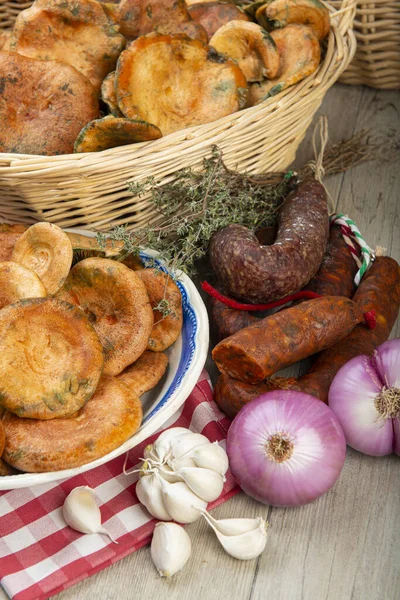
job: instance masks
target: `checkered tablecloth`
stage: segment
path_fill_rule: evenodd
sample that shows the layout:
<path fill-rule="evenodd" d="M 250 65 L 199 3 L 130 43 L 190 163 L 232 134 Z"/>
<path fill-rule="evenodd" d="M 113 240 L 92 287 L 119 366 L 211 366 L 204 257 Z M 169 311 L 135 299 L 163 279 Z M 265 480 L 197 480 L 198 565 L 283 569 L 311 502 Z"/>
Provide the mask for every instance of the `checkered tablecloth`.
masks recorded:
<path fill-rule="evenodd" d="M 8 595 L 15 600 L 38 600 L 48 598 L 57 593 L 103 569 L 149 543 L 156 522 L 139 503 L 135 494 L 137 474 L 126 476 L 122 472 L 125 456 L 121 456 L 106 464 L 71 479 L 19 490 L 0 492 L 0 576 L 1 584 Z M 212 398 L 212 388 L 207 374 L 204 370 L 198 383 L 181 409 L 165 425 L 163 429 L 173 426 L 189 427 L 193 431 L 204 433 L 211 441 L 218 441 L 224 444 L 230 421 L 219 411 Z M 106 536 L 98 534 L 83 535 L 66 526 L 62 516 L 62 504 L 69 493 L 75 486 L 87 485 L 94 489 L 101 511 L 103 523 L 118 544 L 113 544 Z M 238 491 L 232 476 L 228 471 L 224 491 L 218 500 L 210 504 L 209 508 L 215 507 L 228 499 Z M 145 446 L 156 438 L 157 433 L 130 452 L 127 469 L 139 464 Z"/>

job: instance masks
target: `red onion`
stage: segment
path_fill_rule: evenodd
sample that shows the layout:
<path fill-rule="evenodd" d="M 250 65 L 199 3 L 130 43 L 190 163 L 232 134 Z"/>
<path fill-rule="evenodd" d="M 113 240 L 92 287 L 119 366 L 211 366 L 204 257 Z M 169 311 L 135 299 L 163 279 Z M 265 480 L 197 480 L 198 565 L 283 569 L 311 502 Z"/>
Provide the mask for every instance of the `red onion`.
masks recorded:
<path fill-rule="evenodd" d="M 351 360 L 340 369 L 333 380 L 329 393 L 329 405 L 335 413 L 343 428 L 348 445 L 361 452 L 373 456 L 383 456 L 394 452 L 400 456 L 400 339 L 394 339 L 384 343 L 377 348 L 372 357 L 361 355 Z"/>
<path fill-rule="evenodd" d="M 346 444 L 343 432 L 337 419 L 332 410 L 322 402 L 307 394 L 289 390 L 278 390 L 266 393 L 244 406 L 232 423 L 227 435 L 227 451 L 232 472 L 245 493 L 261 502 L 278 506 L 299 506 L 313 501 L 331 488 L 339 477 L 345 460 Z"/>

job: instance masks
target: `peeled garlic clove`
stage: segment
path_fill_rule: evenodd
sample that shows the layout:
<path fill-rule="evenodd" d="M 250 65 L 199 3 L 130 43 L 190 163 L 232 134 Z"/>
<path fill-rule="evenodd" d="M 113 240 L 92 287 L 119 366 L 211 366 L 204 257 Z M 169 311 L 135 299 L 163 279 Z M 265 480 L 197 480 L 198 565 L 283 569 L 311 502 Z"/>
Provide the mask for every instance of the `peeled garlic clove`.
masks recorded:
<path fill-rule="evenodd" d="M 224 480 L 222 476 L 212 470 L 198 467 L 182 467 L 178 472 L 190 489 L 199 497 L 208 502 L 214 501 L 221 495 L 223 488 Z"/>
<path fill-rule="evenodd" d="M 206 513 L 206 517 L 214 527 L 216 529 L 221 533 L 227 536 L 233 536 L 245 533 L 253 530 L 258 528 L 260 523 L 259 518 L 239 518 L 221 519 L 217 520 L 212 517 L 209 513 Z"/>
<path fill-rule="evenodd" d="M 192 492 L 184 482 L 171 483 L 161 480 L 161 484 L 163 492 L 163 499 L 167 510 L 173 520 L 182 523 L 191 523 L 195 521 L 200 517 L 201 511 L 205 509 L 207 505 L 207 503 Z"/>
<path fill-rule="evenodd" d="M 224 449 L 216 442 L 206 445 L 202 445 L 194 448 L 189 454 L 190 458 L 195 462 L 197 466 L 213 470 L 223 476 L 227 471 L 229 466 L 228 457 Z"/>
<path fill-rule="evenodd" d="M 191 541 L 186 531 L 180 526 L 174 523 L 158 523 L 155 528 L 151 544 L 151 556 L 154 564 L 161 577 L 170 577 L 182 569 L 191 555 Z"/>
<path fill-rule="evenodd" d="M 136 494 L 139 500 L 145 507 L 152 516 L 162 521 L 171 521 L 172 518 L 167 509 L 164 502 L 162 487 L 158 478 L 155 474 L 141 476 L 136 485 Z"/>
<path fill-rule="evenodd" d="M 101 523 L 101 512 L 96 502 L 93 490 L 87 486 L 80 486 L 75 488 L 70 492 L 65 501 L 62 509 L 64 519 L 69 526 L 79 532 L 88 534 L 93 533 L 101 533 L 107 535 L 113 542 L 115 541 Z"/>
<path fill-rule="evenodd" d="M 265 548 L 267 539 L 267 522 L 259 516 L 257 519 L 258 523 L 256 528 L 246 532 L 236 535 L 223 535 L 213 523 L 210 519 L 208 514 L 203 512 L 203 515 L 208 523 L 213 529 L 218 539 L 225 550 L 229 554 L 233 557 L 240 560 L 249 560 L 257 557 L 262 553 Z"/>
<path fill-rule="evenodd" d="M 210 443 L 207 437 L 201 434 L 195 433 L 190 432 L 190 435 L 185 435 L 179 436 L 171 441 L 171 449 L 172 455 L 174 459 L 179 459 L 188 453 L 196 447 L 202 445 Z"/>
<path fill-rule="evenodd" d="M 181 427 L 175 427 L 166 430 L 161 433 L 153 445 L 153 451 L 157 453 L 160 461 L 164 460 L 171 448 L 171 444 L 172 440 L 179 436 L 193 433 L 189 429 Z"/>

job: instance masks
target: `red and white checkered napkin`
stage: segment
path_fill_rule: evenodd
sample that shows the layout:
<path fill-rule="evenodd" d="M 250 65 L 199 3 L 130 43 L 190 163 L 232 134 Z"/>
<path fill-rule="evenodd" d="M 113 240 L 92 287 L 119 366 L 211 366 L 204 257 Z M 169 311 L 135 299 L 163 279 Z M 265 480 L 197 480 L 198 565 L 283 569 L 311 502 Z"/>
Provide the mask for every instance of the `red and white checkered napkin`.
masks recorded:
<path fill-rule="evenodd" d="M 122 472 L 125 456 L 123 455 L 106 464 L 71 479 L 30 488 L 0 493 L 0 572 L 1 584 L 8 595 L 16 600 L 34 600 L 45 599 L 94 574 L 149 543 L 156 522 L 139 503 L 135 495 L 136 474 L 125 476 Z M 162 427 L 183 426 L 204 434 L 212 441 L 224 442 L 230 422 L 218 409 L 213 401 L 212 390 L 207 374 L 204 370 L 198 383 L 182 408 Z M 87 485 L 94 489 L 101 509 L 103 523 L 118 544 L 113 544 L 106 536 L 98 534 L 85 535 L 68 528 L 63 520 L 61 507 L 68 494 L 75 486 Z M 218 500 L 210 504 L 210 509 L 227 500 L 238 491 L 232 476 L 229 472 L 223 493 Z M 146 445 L 154 440 L 157 433 L 130 452 L 127 469 L 137 465 Z"/>

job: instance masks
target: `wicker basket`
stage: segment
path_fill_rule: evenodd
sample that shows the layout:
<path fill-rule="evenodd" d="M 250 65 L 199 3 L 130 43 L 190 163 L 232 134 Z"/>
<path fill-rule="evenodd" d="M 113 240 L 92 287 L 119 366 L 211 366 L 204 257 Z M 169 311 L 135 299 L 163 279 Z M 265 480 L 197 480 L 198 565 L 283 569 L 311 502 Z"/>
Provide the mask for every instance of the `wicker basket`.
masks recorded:
<path fill-rule="evenodd" d="M 140 182 L 150 175 L 159 180 L 172 181 L 177 170 L 187 167 L 200 168 L 203 158 L 216 143 L 221 149 L 226 163 L 229 167 L 252 173 L 285 170 L 294 159 L 297 149 L 326 93 L 347 67 L 355 53 L 356 43 L 351 27 L 355 11 L 355 0 L 344 0 L 341 10 L 336 12 L 331 6 L 332 26 L 323 60 L 314 74 L 263 103 L 207 124 L 176 132 L 158 140 L 103 151 L 98 153 L 56 156 L 52 157 L 0 153 L 0 219 L 12 223 L 45 220 L 63 227 L 77 227 L 104 230 L 112 225 L 125 224 L 130 228 L 140 227 L 156 216 L 154 207 L 148 197 L 134 198 L 128 189 L 128 182 L 135 181 Z M 0 9 L 6 7 L 4 23 L 10 24 L 11 7 L 26 5 L 9 2 L 2 5 L 0 0 Z"/>
<path fill-rule="evenodd" d="M 357 3 L 356 15 L 353 26 L 357 41 L 357 49 L 355 57 L 349 67 L 343 74 L 339 80 L 343 83 L 357 85 L 361 84 L 380 89 L 400 89 L 400 0 L 362 0 Z M 330 3 L 336 8 L 340 7 L 340 2 L 334 0 Z"/>

